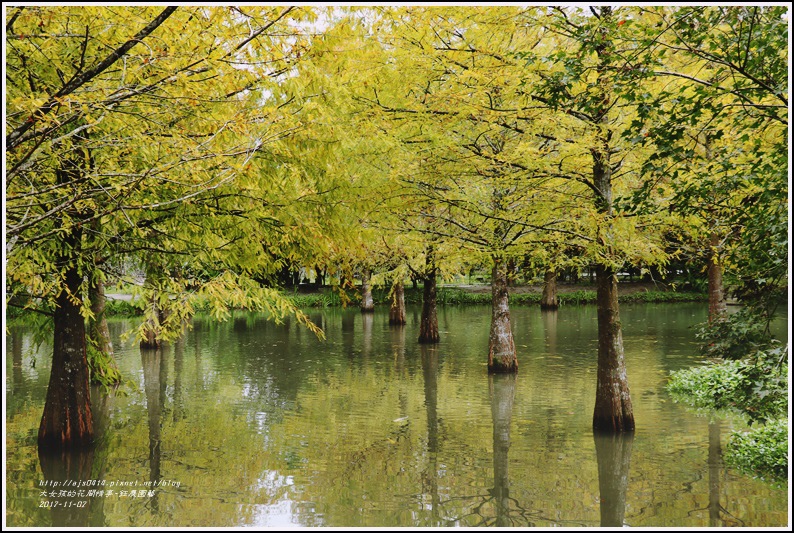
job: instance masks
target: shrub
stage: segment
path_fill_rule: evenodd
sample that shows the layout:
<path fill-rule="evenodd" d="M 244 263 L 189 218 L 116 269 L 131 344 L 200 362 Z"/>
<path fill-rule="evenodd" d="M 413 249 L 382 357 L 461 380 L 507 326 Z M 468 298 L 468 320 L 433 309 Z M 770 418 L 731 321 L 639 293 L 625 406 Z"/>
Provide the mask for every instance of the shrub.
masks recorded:
<path fill-rule="evenodd" d="M 788 418 L 775 420 L 746 432 L 736 432 L 732 434 L 726 446 L 726 462 L 748 473 L 760 475 L 763 479 L 774 480 L 785 480 L 788 472 Z"/>
<path fill-rule="evenodd" d="M 779 365 L 772 361 L 780 355 L 775 353 L 749 360 L 737 361 L 726 361 L 673 372 L 667 387 L 674 399 L 698 408 L 735 410 L 747 416 L 751 422 L 768 420 L 777 418 L 786 414 L 788 397 L 787 365 Z"/>

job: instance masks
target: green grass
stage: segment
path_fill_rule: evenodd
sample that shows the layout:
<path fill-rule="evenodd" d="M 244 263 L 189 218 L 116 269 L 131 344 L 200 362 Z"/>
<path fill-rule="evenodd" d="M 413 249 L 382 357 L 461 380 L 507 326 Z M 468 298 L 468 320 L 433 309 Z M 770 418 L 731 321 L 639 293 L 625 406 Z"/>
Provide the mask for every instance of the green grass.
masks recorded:
<path fill-rule="evenodd" d="M 701 293 L 685 292 L 644 291 L 619 296 L 620 303 L 663 303 L 704 301 L 707 296 Z M 437 305 L 491 305 L 491 291 L 475 293 L 452 287 L 442 287 L 437 290 Z M 318 293 L 300 294 L 286 294 L 299 308 L 337 307 L 342 305 L 342 300 L 337 292 L 327 288 Z M 557 293 L 560 306 L 571 305 L 596 304 L 596 290 L 578 290 L 580 291 Z M 510 305 L 527 306 L 539 305 L 542 295 L 538 293 L 514 293 L 509 296 Z M 405 304 L 422 304 L 423 288 L 405 287 Z M 390 305 L 388 288 L 375 288 L 372 293 L 376 305 Z M 348 305 L 356 306 L 360 295 L 354 291 L 347 291 Z"/>

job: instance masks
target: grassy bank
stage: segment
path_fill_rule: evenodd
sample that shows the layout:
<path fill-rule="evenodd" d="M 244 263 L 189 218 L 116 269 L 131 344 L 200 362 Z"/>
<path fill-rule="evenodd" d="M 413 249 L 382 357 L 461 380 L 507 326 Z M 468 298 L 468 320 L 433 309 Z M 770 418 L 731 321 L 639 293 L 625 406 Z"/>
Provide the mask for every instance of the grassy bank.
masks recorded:
<path fill-rule="evenodd" d="M 618 296 L 621 303 L 650 303 L 695 302 L 706 301 L 708 297 L 705 293 L 661 291 L 639 291 Z M 437 305 L 491 305 L 491 292 L 473 292 L 458 288 L 442 287 L 437 290 Z M 287 295 L 299 308 L 336 307 L 342 305 L 342 297 L 330 289 L 324 289 L 319 293 L 291 294 Z M 559 306 L 589 304 L 596 304 L 596 290 L 583 290 L 558 293 Z M 516 292 L 509 295 L 510 305 L 525 306 L 540 305 L 542 294 L 534 292 Z M 405 287 L 405 304 L 420 304 L 422 300 L 422 288 Z M 385 289 L 374 289 L 373 295 L 376 305 L 390 305 L 389 292 Z M 351 300 L 347 305 L 358 305 L 358 295 L 350 292 L 348 296 Z"/>

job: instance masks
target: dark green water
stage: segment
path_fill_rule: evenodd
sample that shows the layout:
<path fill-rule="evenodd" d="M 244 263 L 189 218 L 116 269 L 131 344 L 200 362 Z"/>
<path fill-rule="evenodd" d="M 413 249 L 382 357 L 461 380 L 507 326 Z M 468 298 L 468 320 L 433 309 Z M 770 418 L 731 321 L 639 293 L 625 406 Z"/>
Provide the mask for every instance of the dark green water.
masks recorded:
<path fill-rule="evenodd" d="M 240 315 L 222 325 L 197 319 L 181 341 L 161 351 L 143 351 L 118 339 L 135 324 L 123 320 L 110 323 L 119 365 L 137 388 L 125 396 L 94 395 L 94 418 L 100 438 L 92 452 L 66 457 L 38 457 L 35 440 L 49 374 L 50 345 L 33 350 L 31 332 L 16 328 L 6 337 L 7 459 L 7 526 L 449 526 L 590 526 L 623 524 L 638 527 L 787 526 L 789 493 L 725 467 L 721 455 L 730 430 L 745 428 L 740 421 L 699 415 L 672 401 L 664 389 L 670 371 L 699 363 L 692 325 L 706 319 L 706 307 L 700 304 L 623 305 L 621 309 L 627 368 L 637 426 L 634 437 L 595 439 L 590 428 L 596 380 L 596 307 L 565 307 L 553 314 L 530 308 L 514 308 L 511 315 L 520 364 L 518 376 L 488 376 L 486 366 L 489 307 L 451 307 L 438 310 L 442 344 L 432 347 L 417 345 L 419 309 L 409 308 L 407 327 L 391 328 L 384 308 L 369 317 L 354 309 L 311 312 L 312 319 L 324 328 L 328 339 L 322 342 L 293 322 L 278 326 L 257 315 Z M 67 479 L 90 483 L 84 487 L 63 487 Z M 88 489 L 104 491 L 103 496 L 88 496 Z"/>

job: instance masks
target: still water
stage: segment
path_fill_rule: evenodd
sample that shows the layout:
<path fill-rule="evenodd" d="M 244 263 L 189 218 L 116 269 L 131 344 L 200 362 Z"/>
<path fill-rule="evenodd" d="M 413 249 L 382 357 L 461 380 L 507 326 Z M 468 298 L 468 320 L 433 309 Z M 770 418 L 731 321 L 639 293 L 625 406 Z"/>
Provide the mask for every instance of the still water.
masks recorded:
<path fill-rule="evenodd" d="M 745 428 L 741 421 L 695 413 L 672 401 L 664 389 L 670 372 L 700 363 L 692 325 L 707 319 L 705 304 L 641 304 L 621 306 L 627 368 L 637 427 L 633 437 L 595 438 L 590 428 L 596 381 L 596 307 L 564 307 L 548 314 L 534 308 L 513 308 L 512 319 L 519 360 L 518 376 L 488 376 L 486 363 L 490 307 L 439 308 L 440 345 L 417 345 L 420 309 L 409 307 L 406 327 L 389 327 L 386 309 L 364 316 L 357 309 L 313 311 L 310 317 L 326 331 L 325 342 L 293 322 L 277 325 L 256 314 L 242 314 L 221 325 L 197 318 L 182 340 L 159 351 L 143 351 L 119 339 L 135 323 L 113 320 L 110 325 L 120 369 L 134 384 L 127 397 L 93 394 L 94 415 L 99 441 L 91 452 L 63 457 L 38 456 L 35 441 L 49 375 L 49 346 L 33 347 L 31 331 L 16 327 L 7 338 L 6 362 L 7 432 L 7 526 L 370 526 L 753 526 L 786 526 L 788 486 L 776 488 L 724 466 L 721 454 L 731 430 Z"/>

